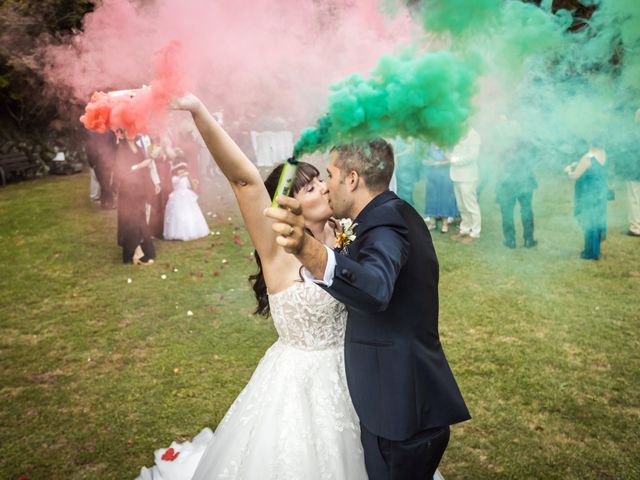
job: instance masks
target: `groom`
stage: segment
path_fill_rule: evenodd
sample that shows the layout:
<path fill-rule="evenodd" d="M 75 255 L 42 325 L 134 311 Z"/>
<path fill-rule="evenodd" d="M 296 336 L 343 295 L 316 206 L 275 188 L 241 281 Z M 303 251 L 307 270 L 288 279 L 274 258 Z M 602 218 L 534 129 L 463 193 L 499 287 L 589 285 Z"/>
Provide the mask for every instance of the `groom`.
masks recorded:
<path fill-rule="evenodd" d="M 264 213 L 276 221 L 272 228 L 279 234 L 277 241 L 287 251 L 295 255 L 318 284 L 348 308 L 345 347 L 346 374 L 353 403 L 361 423 L 361 437 L 369 479 L 426 479 L 432 477 L 448 444 L 450 424 L 468 420 L 470 416 L 444 354 L 438 335 L 438 262 L 429 232 L 420 215 L 407 203 L 388 190 L 394 167 L 393 150 L 386 141 L 379 139 L 365 144 L 333 147 L 327 171 L 329 198 L 335 217 L 353 219 L 355 240 L 341 249 L 331 250 L 305 232 L 299 202 L 289 197 L 277 197 L 283 209 L 271 208 Z"/>

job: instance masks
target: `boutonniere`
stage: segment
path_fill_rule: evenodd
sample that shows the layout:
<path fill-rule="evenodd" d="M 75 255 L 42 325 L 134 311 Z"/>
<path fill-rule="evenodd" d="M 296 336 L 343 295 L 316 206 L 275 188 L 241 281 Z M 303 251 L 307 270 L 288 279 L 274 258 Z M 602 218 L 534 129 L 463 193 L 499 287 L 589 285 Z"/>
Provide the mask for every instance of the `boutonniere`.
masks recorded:
<path fill-rule="evenodd" d="M 336 236 L 335 248 L 339 248 L 345 250 L 348 245 L 356 239 L 356 235 L 354 233 L 354 229 L 358 224 L 356 223 L 354 224 L 351 219 L 346 218 L 340 220 L 339 223 L 342 231 L 337 233 Z"/>

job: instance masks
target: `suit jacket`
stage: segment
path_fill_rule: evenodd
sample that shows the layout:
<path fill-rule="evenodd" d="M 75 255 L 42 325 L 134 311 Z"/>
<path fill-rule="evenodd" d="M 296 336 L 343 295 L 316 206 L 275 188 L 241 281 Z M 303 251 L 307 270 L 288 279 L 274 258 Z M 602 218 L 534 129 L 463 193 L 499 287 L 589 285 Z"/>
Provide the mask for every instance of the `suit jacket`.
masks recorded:
<path fill-rule="evenodd" d="M 348 313 L 345 341 L 346 374 L 353 403 L 362 424 L 372 433 L 393 440 L 405 440 L 421 430 L 449 425 L 469 419 L 469 413 L 445 357 L 438 335 L 438 262 L 429 232 L 419 213 L 389 190 L 372 199 L 354 221 L 356 238 L 347 248 L 347 252 L 336 252 L 336 264 L 333 282 L 330 287 L 323 287 L 336 299 L 346 304 Z"/>
<path fill-rule="evenodd" d="M 496 199 L 498 203 L 509 203 L 513 201 L 514 197 L 524 194 L 531 194 L 538 186 L 534 173 L 534 164 L 539 157 L 539 154 L 533 145 L 521 142 L 514 151 L 508 152 L 501 162 L 500 169 L 497 175 L 496 184 Z"/>

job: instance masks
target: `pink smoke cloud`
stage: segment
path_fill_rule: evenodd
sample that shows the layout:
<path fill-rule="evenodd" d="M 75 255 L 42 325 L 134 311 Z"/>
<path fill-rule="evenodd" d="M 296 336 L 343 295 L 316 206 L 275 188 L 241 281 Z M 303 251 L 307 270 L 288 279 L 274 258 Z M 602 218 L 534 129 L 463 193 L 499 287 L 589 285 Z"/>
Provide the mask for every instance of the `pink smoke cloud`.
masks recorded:
<path fill-rule="evenodd" d="M 109 129 L 115 131 L 122 128 L 130 138 L 143 133 L 160 134 L 167 128 L 168 118 L 167 105 L 171 98 L 184 94 L 187 90 L 188 82 L 181 67 L 182 48 L 175 40 L 157 53 L 153 79 L 149 88 L 107 93 L 101 92 L 95 92 L 85 109 L 85 114 L 79 119 L 87 129 L 102 133 Z"/>
<path fill-rule="evenodd" d="M 415 25 L 404 13 L 393 19 L 384 18 L 376 9 L 376 0 L 254 0 L 247 2 L 232 0 L 159 0 L 136 3 L 125 0 L 105 0 L 96 10 L 85 17 L 84 29 L 63 45 L 49 46 L 46 50 L 48 62 L 46 75 L 52 85 L 70 87 L 76 98 L 86 103 L 93 92 L 137 88 L 156 80 L 155 88 L 164 88 L 158 77 L 179 83 L 201 96 L 212 110 L 224 110 L 226 118 L 248 124 L 253 128 L 271 128 L 274 122 L 284 123 L 288 129 L 299 129 L 313 122 L 324 107 L 329 84 L 351 73 L 366 73 L 383 54 L 392 52 L 405 45 L 417 32 Z M 154 70 L 155 54 L 173 41 L 181 45 L 179 64 L 169 65 L 162 74 Z"/>

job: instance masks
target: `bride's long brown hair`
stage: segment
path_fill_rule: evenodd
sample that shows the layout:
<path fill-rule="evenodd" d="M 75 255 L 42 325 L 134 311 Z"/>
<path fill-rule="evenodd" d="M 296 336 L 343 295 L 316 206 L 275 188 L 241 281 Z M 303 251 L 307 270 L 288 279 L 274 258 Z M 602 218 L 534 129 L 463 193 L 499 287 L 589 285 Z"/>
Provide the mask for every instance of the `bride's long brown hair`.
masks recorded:
<path fill-rule="evenodd" d="M 270 314 L 267 290 L 261 260 L 257 252 L 254 249 L 254 257 L 258 267 L 258 272 L 248 277 L 254 291 L 257 301 L 257 307 L 254 313 L 268 317 Z M 314 179 L 320 175 L 320 173 L 317 168 L 310 164 L 305 162 L 300 162 L 298 167 L 291 194 L 292 196 L 297 193 Z M 283 168 L 284 164 L 279 164 L 268 176 L 264 183 L 270 197 L 272 198 L 276 190 L 279 178 Z"/>

